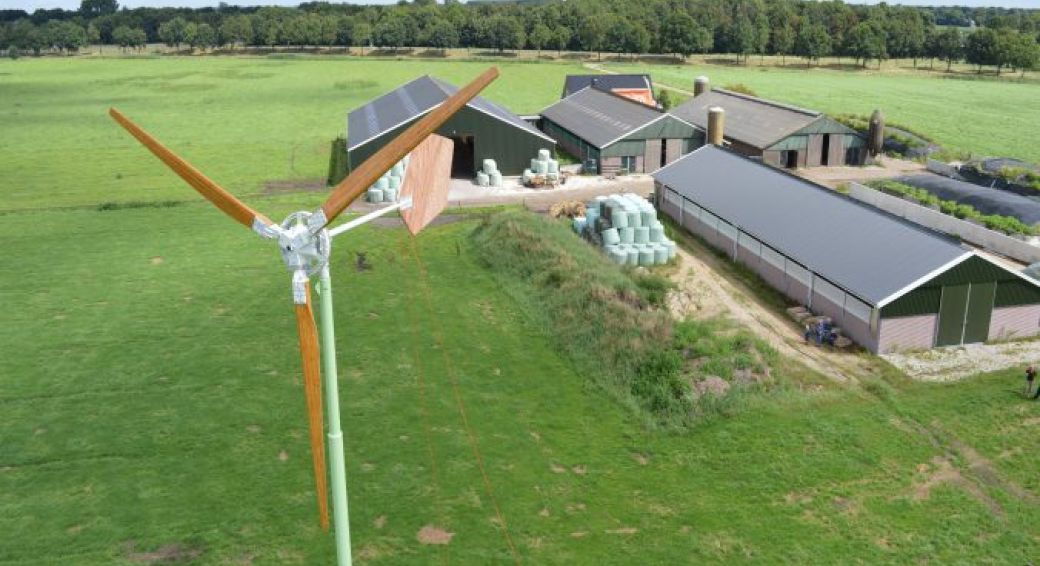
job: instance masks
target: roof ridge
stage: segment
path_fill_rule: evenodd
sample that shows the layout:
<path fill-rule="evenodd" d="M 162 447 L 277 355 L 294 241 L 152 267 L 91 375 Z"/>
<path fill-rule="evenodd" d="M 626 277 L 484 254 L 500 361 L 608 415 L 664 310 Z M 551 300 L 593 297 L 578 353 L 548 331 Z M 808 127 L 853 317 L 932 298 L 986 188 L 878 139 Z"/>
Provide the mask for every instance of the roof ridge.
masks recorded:
<path fill-rule="evenodd" d="M 764 98 L 744 93 L 729 90 L 721 88 L 712 88 L 710 92 L 717 92 L 733 97 L 760 103 L 778 108 L 792 111 L 816 117 L 823 115 L 823 112 L 808 109 Z M 694 100 L 694 97 L 689 100 Z"/>

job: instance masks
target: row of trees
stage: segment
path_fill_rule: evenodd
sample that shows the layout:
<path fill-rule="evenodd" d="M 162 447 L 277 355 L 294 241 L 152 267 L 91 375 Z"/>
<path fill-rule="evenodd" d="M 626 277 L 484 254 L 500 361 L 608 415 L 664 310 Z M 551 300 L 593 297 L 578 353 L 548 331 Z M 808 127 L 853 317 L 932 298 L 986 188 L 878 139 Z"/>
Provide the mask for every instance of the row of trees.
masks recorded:
<path fill-rule="evenodd" d="M 754 55 L 800 56 L 810 64 L 828 56 L 847 57 L 863 64 L 895 58 L 938 59 L 951 62 L 963 59 L 978 65 L 1027 69 L 1037 66 L 1040 10 L 1006 10 L 980 13 L 993 25 L 979 29 L 940 27 L 935 24 L 935 10 L 906 7 L 847 5 L 840 1 L 770 0 L 556 0 L 535 4 L 495 3 L 463 4 L 450 0 L 442 6 L 426 0 L 389 6 L 366 6 L 312 2 L 293 8 L 241 8 L 222 5 L 218 8 L 119 10 L 115 0 L 84 0 L 79 12 L 57 12 L 76 15 L 36 24 L 36 14 L 0 25 L 0 44 L 38 52 L 44 49 L 73 51 L 85 43 L 99 42 L 128 46 L 128 35 L 177 47 L 207 48 L 218 46 L 375 46 L 395 50 L 403 47 L 454 48 L 564 50 L 622 54 L 663 53 L 683 58 L 695 53 L 729 53 L 744 62 Z"/>

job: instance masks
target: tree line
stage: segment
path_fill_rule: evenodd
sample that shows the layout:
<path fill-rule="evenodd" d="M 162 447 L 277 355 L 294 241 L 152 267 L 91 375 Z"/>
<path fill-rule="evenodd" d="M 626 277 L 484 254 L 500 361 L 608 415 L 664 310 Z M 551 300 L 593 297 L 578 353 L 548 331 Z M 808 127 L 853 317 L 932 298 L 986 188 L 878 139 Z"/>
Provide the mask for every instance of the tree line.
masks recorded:
<path fill-rule="evenodd" d="M 396 50 L 404 48 L 447 49 L 461 47 L 502 51 L 519 49 L 586 52 L 598 54 L 670 54 L 682 60 L 697 53 L 725 54 L 745 63 L 753 56 L 801 57 L 809 66 L 825 57 L 847 57 L 864 66 L 891 58 L 946 61 L 948 67 L 961 60 L 983 67 L 1026 71 L 1040 65 L 1040 10 L 993 8 L 927 8 L 881 5 L 848 5 L 841 1 L 769 0 L 552 0 L 536 3 L 461 3 L 451 0 L 440 6 L 431 0 L 402 1 L 389 7 L 307 2 L 295 8 L 218 6 L 214 8 L 155 8 L 119 9 L 117 0 L 83 0 L 79 11 L 39 10 L 31 14 L 16 10 L 0 11 L 0 47 L 36 54 L 50 51 L 72 53 L 89 44 L 117 45 L 125 49 L 139 48 L 149 43 L 163 43 L 175 48 L 208 49 L 216 47 L 275 46 L 287 47 L 356 46 Z"/>

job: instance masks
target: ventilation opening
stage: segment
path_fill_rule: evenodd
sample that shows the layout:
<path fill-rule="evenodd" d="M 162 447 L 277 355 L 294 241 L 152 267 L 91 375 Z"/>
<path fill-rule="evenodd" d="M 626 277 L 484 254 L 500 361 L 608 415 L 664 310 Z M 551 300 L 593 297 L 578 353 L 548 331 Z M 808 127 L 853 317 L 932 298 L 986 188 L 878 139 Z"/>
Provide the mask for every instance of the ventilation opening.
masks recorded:
<path fill-rule="evenodd" d="M 785 152 L 786 157 L 785 159 L 784 166 L 789 169 L 795 169 L 798 164 L 798 151 L 790 150 Z"/>
<path fill-rule="evenodd" d="M 821 165 L 826 166 L 830 165 L 829 161 L 830 153 L 830 146 L 831 138 L 830 134 L 824 134 L 823 136 L 821 152 Z"/>
<path fill-rule="evenodd" d="M 661 142 L 661 146 L 660 159 L 659 166 L 662 167 L 667 164 L 667 154 L 668 140 L 663 138 Z"/>

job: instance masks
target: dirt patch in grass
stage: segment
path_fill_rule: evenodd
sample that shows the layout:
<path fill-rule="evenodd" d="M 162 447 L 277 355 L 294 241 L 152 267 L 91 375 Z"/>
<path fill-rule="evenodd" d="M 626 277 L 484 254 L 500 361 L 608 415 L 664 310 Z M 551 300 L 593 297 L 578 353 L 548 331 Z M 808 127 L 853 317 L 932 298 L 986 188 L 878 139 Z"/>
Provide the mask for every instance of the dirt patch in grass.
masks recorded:
<path fill-rule="evenodd" d="M 631 527 L 623 527 L 615 529 L 609 529 L 605 531 L 607 534 L 630 535 L 637 533 L 638 529 Z"/>
<path fill-rule="evenodd" d="M 919 465 L 917 471 L 924 476 L 913 485 L 913 500 L 918 501 L 928 500 L 932 490 L 937 487 L 944 484 L 951 484 L 964 490 L 981 503 L 985 505 L 994 515 L 1001 517 L 1005 515 L 1003 507 L 976 484 L 966 479 L 961 472 L 947 458 L 937 455 L 932 461 L 932 465 L 925 464 Z"/>
<path fill-rule="evenodd" d="M 417 534 L 417 539 L 420 543 L 428 545 L 446 545 L 450 543 L 455 534 L 438 527 L 431 525 L 425 525 Z"/>
<path fill-rule="evenodd" d="M 140 564 L 172 564 L 193 562 L 202 556 L 202 549 L 179 543 L 174 543 L 162 546 L 153 551 L 135 551 L 136 543 L 132 541 L 126 544 L 125 555 L 128 561 Z"/>
<path fill-rule="evenodd" d="M 319 178 L 315 179 L 287 180 L 273 180 L 264 182 L 263 187 L 263 193 L 269 195 L 289 194 L 303 192 L 326 192 L 328 188 L 324 179 Z"/>
<path fill-rule="evenodd" d="M 387 522 L 387 518 L 384 514 L 374 519 L 373 524 L 376 529 L 380 529 L 384 528 Z"/>
<path fill-rule="evenodd" d="M 150 259 L 151 264 L 154 265 L 159 265 L 163 263 L 164 262 L 164 258 L 160 256 L 155 256 Z"/>

